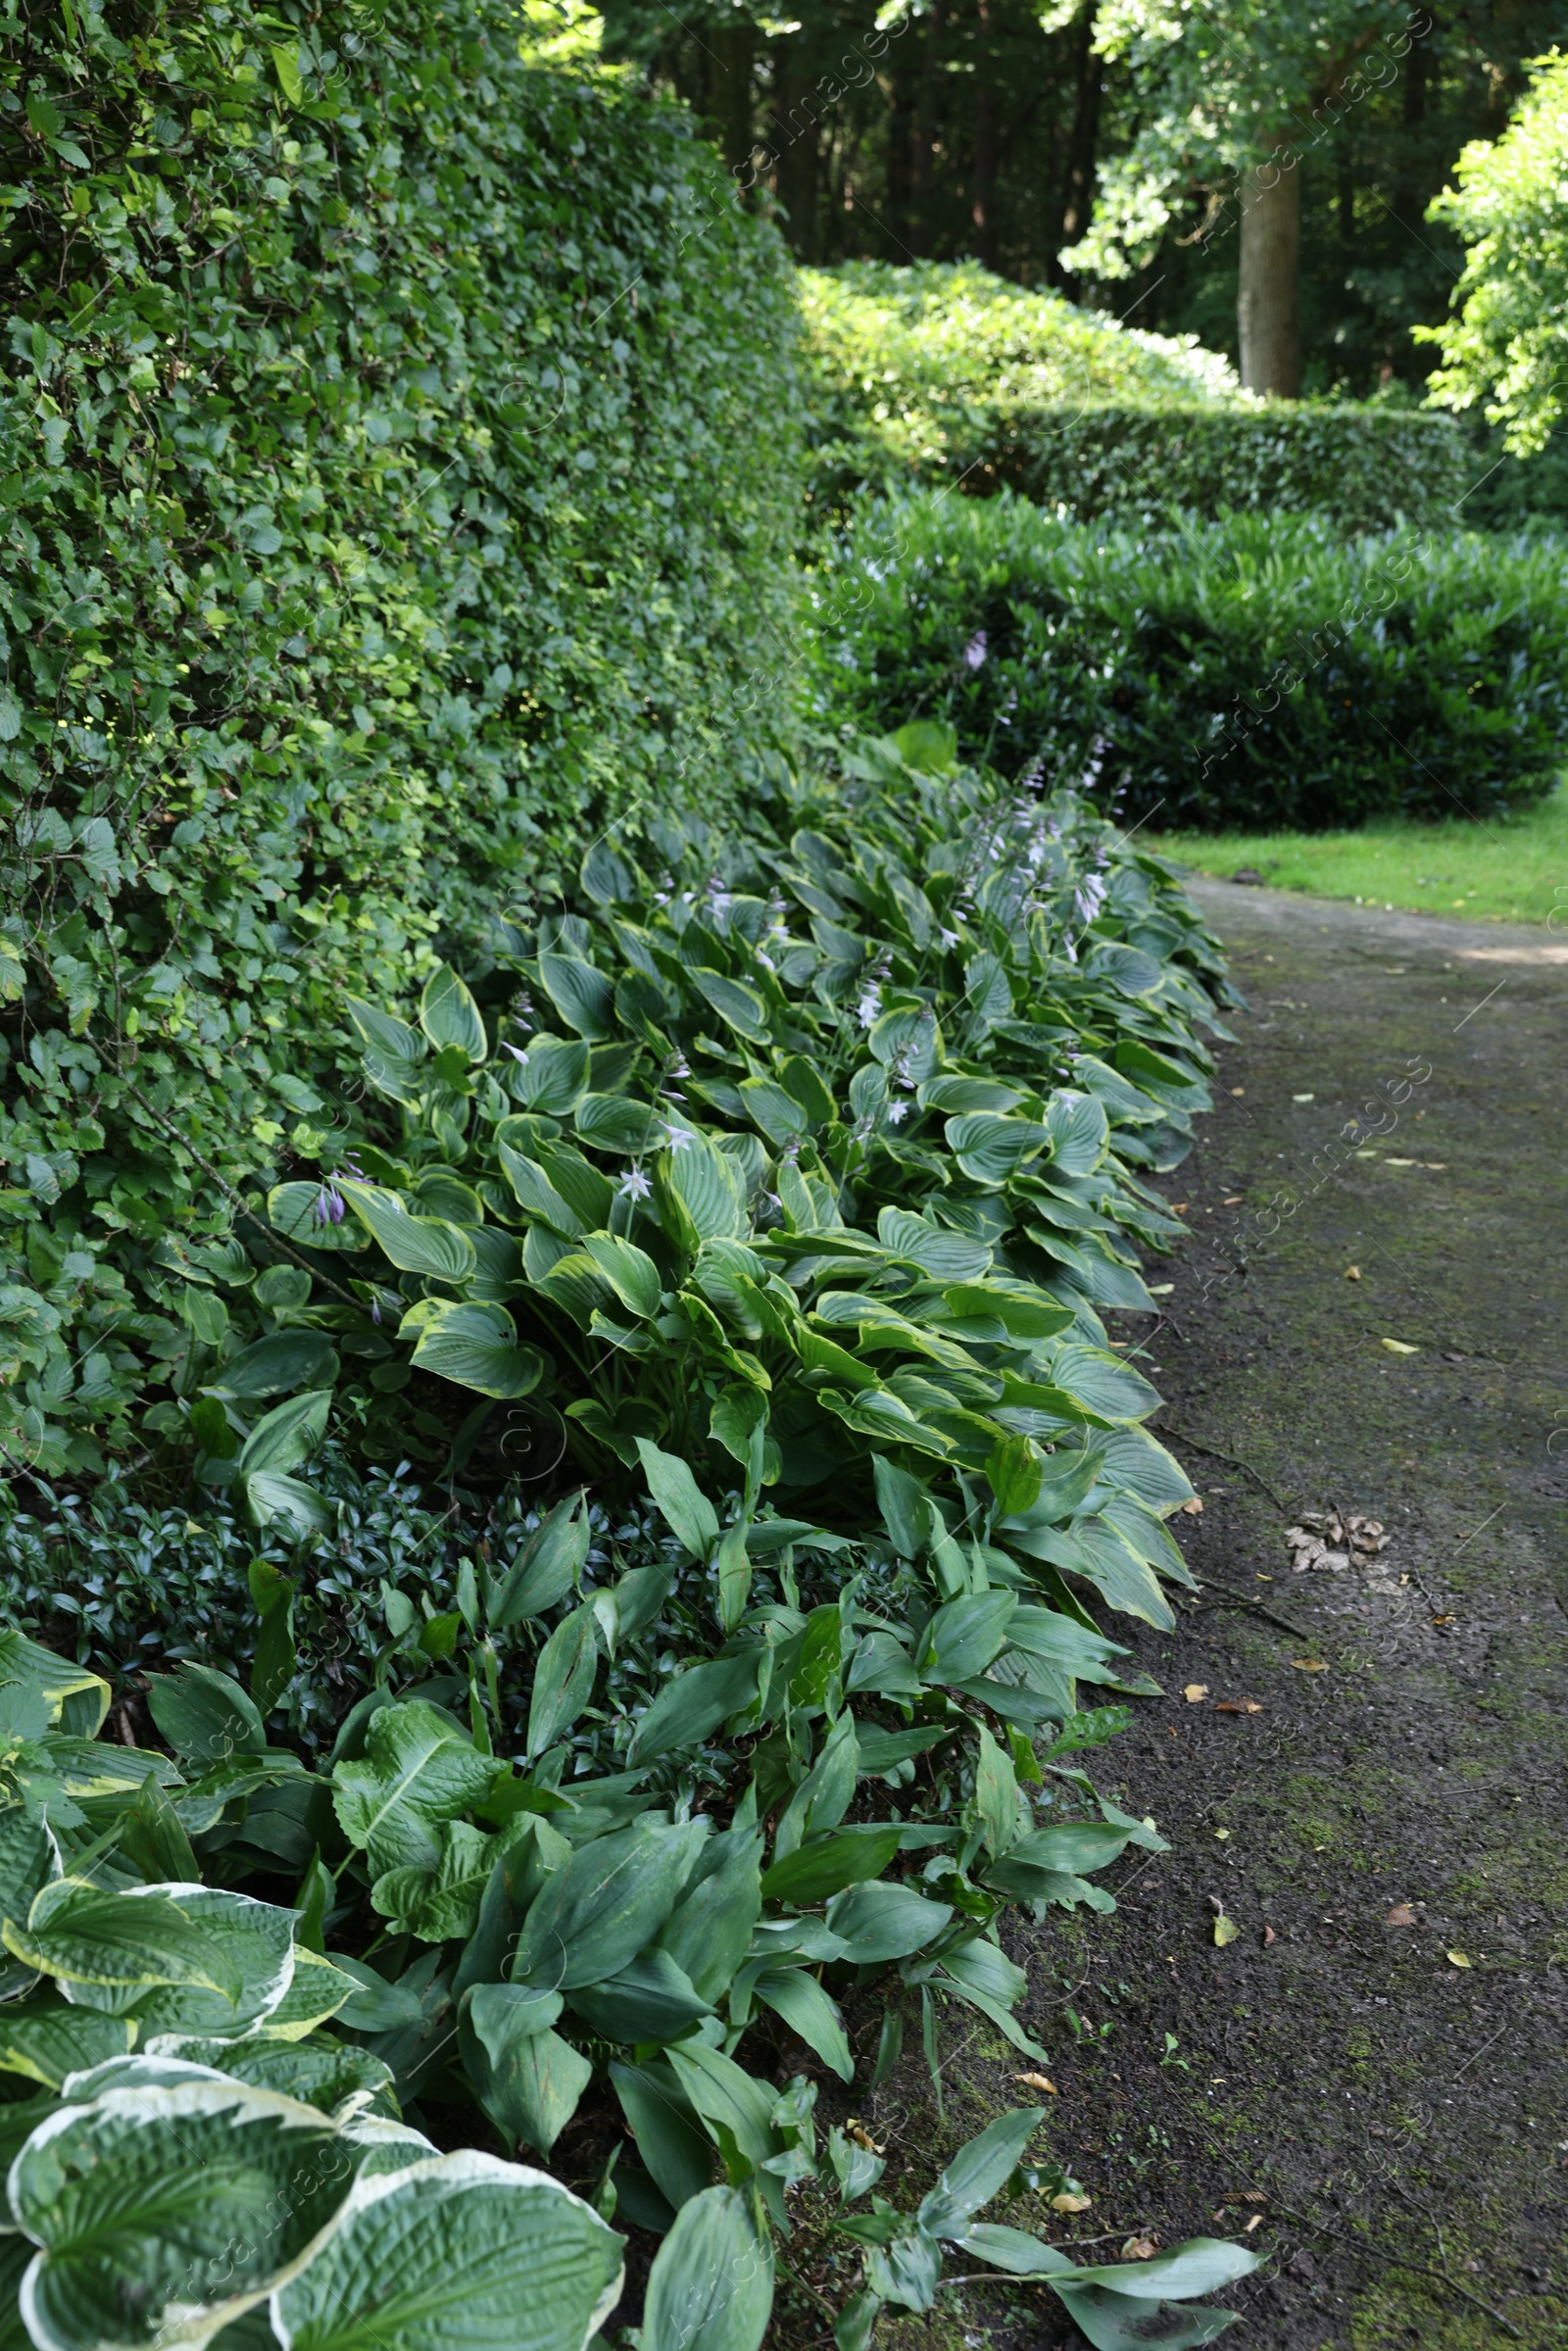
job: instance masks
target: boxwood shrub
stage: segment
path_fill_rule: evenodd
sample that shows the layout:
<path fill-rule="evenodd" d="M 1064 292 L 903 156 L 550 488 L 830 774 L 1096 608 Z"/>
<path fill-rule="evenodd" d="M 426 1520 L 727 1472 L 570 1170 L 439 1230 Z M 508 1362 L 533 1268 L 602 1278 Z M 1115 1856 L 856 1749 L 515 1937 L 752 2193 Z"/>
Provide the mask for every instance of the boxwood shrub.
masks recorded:
<path fill-rule="evenodd" d="M 1321 518 L 1244 516 L 1140 532 L 1075 524 L 1007 494 L 985 502 L 929 494 L 864 506 L 810 581 L 816 647 L 816 710 L 869 725 L 916 710 L 954 722 L 964 751 L 1013 774 L 1069 758 L 1089 764 L 1125 812 L 1183 827 L 1324 828 L 1392 813 L 1431 817 L 1486 811 L 1547 792 L 1560 771 L 1568 697 L 1559 657 L 1568 606 L 1568 553 L 1560 538 L 1401 530 L 1344 543 Z"/>

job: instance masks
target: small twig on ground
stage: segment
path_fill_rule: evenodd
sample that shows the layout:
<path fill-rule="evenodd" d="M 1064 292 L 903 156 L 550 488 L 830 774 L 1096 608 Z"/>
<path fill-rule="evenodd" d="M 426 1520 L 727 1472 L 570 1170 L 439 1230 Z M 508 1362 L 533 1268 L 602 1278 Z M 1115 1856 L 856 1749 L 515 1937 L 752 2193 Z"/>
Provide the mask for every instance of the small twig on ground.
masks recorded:
<path fill-rule="evenodd" d="M 1254 1611 L 1296 1639 L 1310 1643 L 1314 1637 L 1283 1617 L 1255 1597 L 1207 1575 L 1195 1572 L 1196 1580 L 1202 1588 L 1216 1590 L 1229 1595 L 1223 1600 L 1199 1604 L 1203 1607 L 1242 1606 Z"/>
<path fill-rule="evenodd" d="M 1159 1436 L 1170 1435 L 1208 1457 L 1228 1463 L 1252 1478 L 1280 1509 L 1289 1512 L 1292 1506 L 1251 1465 L 1240 1457 L 1206 1444 L 1185 1431 L 1166 1423 L 1153 1433 Z"/>

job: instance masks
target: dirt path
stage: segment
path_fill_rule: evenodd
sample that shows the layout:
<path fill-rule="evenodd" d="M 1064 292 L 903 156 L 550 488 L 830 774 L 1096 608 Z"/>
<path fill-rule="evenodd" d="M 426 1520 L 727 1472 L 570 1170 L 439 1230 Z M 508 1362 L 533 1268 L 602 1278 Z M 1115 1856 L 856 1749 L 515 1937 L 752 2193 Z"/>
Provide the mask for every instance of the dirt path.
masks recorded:
<path fill-rule="evenodd" d="M 1451 925 L 1201 881 L 1194 889 L 1228 944 L 1250 1005 L 1222 1058 L 1217 1109 L 1188 1164 L 1162 1183 L 1193 1232 L 1151 1349 L 1165 1429 L 1200 1487 L 1203 1514 L 1174 1521 L 1201 1588 L 1176 1635 L 1137 1642 L 1166 1691 L 1106 1754 L 1130 1800 L 1157 1817 L 1173 1850 L 1123 1874 L 1114 1918 L 1076 1917 L 1033 1941 L 1034 2028 L 1051 2053 L 1053 2146 L 1095 2199 L 1074 2226 L 1083 2237 L 1251 2232 L 1269 2268 L 1226 2297 L 1246 2316 L 1233 2340 L 1265 2351 L 1568 2344 L 1568 1585 L 1561 1527 L 1568 1477 L 1568 1349 L 1563 1331 L 1562 1058 L 1568 949 L 1534 932 Z M 1293 1574 L 1284 1535 L 1299 1512 L 1338 1506 L 1381 1519 L 1392 1540 L 1369 1568 Z M 991 2341 L 1034 2348 L 1073 2339 L 1047 2297 L 1018 2295 Z M 974 2110 L 1023 2099 L 1001 2041 L 962 2061 Z M 1215 1945 L 1217 1904 L 1238 1932 Z"/>

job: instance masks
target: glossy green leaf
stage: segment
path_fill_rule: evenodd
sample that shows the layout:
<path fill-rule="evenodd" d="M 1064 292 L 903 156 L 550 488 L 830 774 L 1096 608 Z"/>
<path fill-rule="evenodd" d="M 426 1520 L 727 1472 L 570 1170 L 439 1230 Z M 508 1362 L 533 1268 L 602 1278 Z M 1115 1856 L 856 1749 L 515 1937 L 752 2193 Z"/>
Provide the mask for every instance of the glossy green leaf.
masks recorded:
<path fill-rule="evenodd" d="M 552 1746 L 575 1722 L 591 1697 L 599 1660 L 599 1633 L 593 1608 L 584 1605 L 572 1611 L 555 1627 L 542 1648 L 534 1669 L 525 1751 L 530 1761 Z"/>
<path fill-rule="evenodd" d="M 443 1220 L 411 1215 L 397 1194 L 343 1177 L 338 1186 L 346 1203 L 376 1242 L 391 1264 L 400 1271 L 456 1284 L 466 1281 L 474 1271 L 475 1251 L 462 1229 Z"/>
<path fill-rule="evenodd" d="M 241 1399 L 256 1399 L 308 1388 L 329 1390 L 338 1373 L 338 1359 L 328 1340 L 321 1333 L 300 1329 L 285 1329 L 259 1340 L 227 1358 L 212 1387 L 216 1393 Z"/>
<path fill-rule="evenodd" d="M 534 1391 L 545 1371 L 545 1358 L 535 1347 L 517 1345 L 512 1317 L 501 1304 L 440 1303 L 421 1324 L 412 1360 L 418 1367 L 478 1394 L 502 1399 L 518 1399 Z"/>
<path fill-rule="evenodd" d="M 554 1605 L 571 1590 L 588 1553 L 589 1527 L 586 1509 L 577 1495 L 570 1495 L 555 1505 L 526 1539 L 509 1570 L 494 1591 L 488 1609 L 489 1623 L 498 1630 L 506 1630 Z"/>
<path fill-rule="evenodd" d="M 702 1494 L 687 1463 L 678 1456 L 664 1451 L 646 1438 L 637 1439 L 637 1449 L 653 1499 L 673 1533 L 695 1557 L 706 1560 L 717 1540 L 719 1531 L 717 1515 L 709 1499 Z"/>
<path fill-rule="evenodd" d="M 771 2242 L 759 2230 L 750 2198 L 733 2187 L 710 2187 L 684 2204 L 655 2259 L 649 2276 L 640 2339 L 641 2351 L 760 2351 L 772 2310 L 773 2277 Z"/>
<path fill-rule="evenodd" d="M 472 996 L 456 972 L 442 964 L 426 979 L 420 999 L 419 1024 L 430 1044 L 437 1049 L 453 1048 L 472 1064 L 486 1060 L 489 1049 L 483 1021 Z"/>

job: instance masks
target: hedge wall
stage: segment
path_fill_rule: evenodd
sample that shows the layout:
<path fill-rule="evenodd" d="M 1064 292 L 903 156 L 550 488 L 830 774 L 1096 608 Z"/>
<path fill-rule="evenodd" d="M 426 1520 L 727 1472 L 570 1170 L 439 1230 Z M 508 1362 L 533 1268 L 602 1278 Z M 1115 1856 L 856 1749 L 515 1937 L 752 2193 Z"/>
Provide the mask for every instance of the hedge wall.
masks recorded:
<path fill-rule="evenodd" d="M 1452 416 L 1353 402 L 1262 402 L 1244 394 L 1226 361 L 1186 341 L 1136 332 L 1054 295 L 1013 288 L 974 265 L 855 265 L 836 271 L 803 272 L 812 510 L 838 519 L 858 490 L 897 493 L 924 483 L 956 482 L 981 497 L 1006 486 L 1076 518 L 1151 519 L 1182 511 L 1209 517 L 1223 511 L 1322 512 L 1347 532 L 1386 529 L 1401 519 L 1436 529 L 1453 524 L 1455 503 L 1483 471 Z"/>
<path fill-rule="evenodd" d="M 591 828 L 655 792 L 716 804 L 759 753 L 759 718 L 735 741 L 743 680 L 772 656 L 799 473 L 785 429 L 794 329 L 782 246 L 726 199 L 723 173 L 681 118 L 612 75 L 531 67 L 502 0 L 291 3 L 79 0 L 0 19 L 0 112 L 9 352 L 0 380 L 0 926 L 4 1283 L 22 1264 L 57 1312 L 104 1331 L 74 1376 L 116 1390 L 141 1348 L 178 1349 L 148 1249 L 222 1217 L 218 1181 L 277 1164 L 290 1115 L 315 1110 L 345 991 L 402 998 L 439 942 L 474 974 L 492 910 L 556 871 L 553 834 Z M 0 1287 L 0 1389 L 41 1358 L 37 1314 Z"/>
<path fill-rule="evenodd" d="M 1482 815 L 1551 789 L 1561 771 L 1568 701 L 1560 651 L 1568 621 L 1568 561 L 1560 538 L 1406 530 L 1346 543 L 1323 517 L 1245 515 L 1138 532 L 1073 523 L 1005 492 L 989 502 L 926 494 L 866 506 L 811 581 L 817 644 L 816 714 L 869 728 L 915 710 L 953 722 L 965 752 L 1011 773 L 1081 760 L 1129 818 L 1153 814 L 1169 829 L 1323 828 L 1380 815 Z"/>

